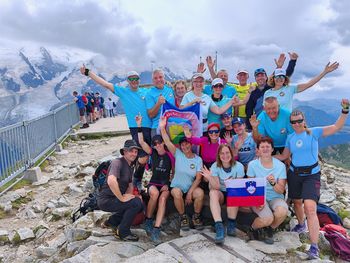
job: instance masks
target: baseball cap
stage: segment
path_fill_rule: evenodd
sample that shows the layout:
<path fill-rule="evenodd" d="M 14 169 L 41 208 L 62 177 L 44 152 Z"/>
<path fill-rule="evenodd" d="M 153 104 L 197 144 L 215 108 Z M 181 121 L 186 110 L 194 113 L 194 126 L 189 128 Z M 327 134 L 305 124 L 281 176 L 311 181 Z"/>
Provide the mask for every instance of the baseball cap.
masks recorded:
<path fill-rule="evenodd" d="M 274 76 L 286 76 L 286 71 L 282 69 L 276 69 L 274 72 Z"/>
<path fill-rule="evenodd" d="M 217 123 L 212 123 L 208 125 L 208 129 L 209 131 L 212 127 L 216 127 L 219 131 L 220 129 L 220 125 Z"/>
<path fill-rule="evenodd" d="M 183 137 L 181 137 L 179 141 L 179 145 L 180 145 L 184 142 L 192 143 L 188 140 L 185 136 Z"/>
<path fill-rule="evenodd" d="M 227 113 L 224 113 L 220 115 L 221 119 L 226 119 L 224 118 L 233 117 L 231 115 Z"/>
<path fill-rule="evenodd" d="M 139 74 L 135 71 L 129 71 L 127 74 L 127 78 L 131 76 L 138 76 L 139 78 Z"/>
<path fill-rule="evenodd" d="M 266 75 L 267 75 L 265 70 L 263 69 L 265 68 L 259 68 L 254 71 L 254 76 L 256 76 L 258 74 L 262 73 Z"/>
<path fill-rule="evenodd" d="M 240 69 L 237 71 L 237 75 L 241 73 L 244 73 L 249 74 L 249 72 L 245 69 Z"/>
<path fill-rule="evenodd" d="M 222 84 L 223 86 L 223 80 L 220 78 L 215 78 L 214 80 L 213 78 L 211 85 L 214 86 L 218 84 Z"/>
<path fill-rule="evenodd" d="M 204 80 L 204 77 L 202 73 L 194 73 L 192 77 L 192 80 L 199 78 L 203 78 Z"/>
<path fill-rule="evenodd" d="M 232 123 L 232 125 L 237 124 L 244 124 L 245 123 L 243 119 L 238 117 L 234 117 L 236 118 L 233 118 Z"/>
<path fill-rule="evenodd" d="M 124 144 L 124 147 L 120 149 L 121 156 L 122 155 L 124 155 L 124 150 L 127 150 L 128 151 L 135 148 L 139 150 L 141 150 L 141 149 L 137 144 L 135 140 L 126 140 Z"/>
<path fill-rule="evenodd" d="M 162 143 L 163 141 L 163 139 L 161 135 L 157 134 L 158 135 L 154 135 L 152 138 L 152 144 L 153 146 L 157 143 L 155 142 Z"/>

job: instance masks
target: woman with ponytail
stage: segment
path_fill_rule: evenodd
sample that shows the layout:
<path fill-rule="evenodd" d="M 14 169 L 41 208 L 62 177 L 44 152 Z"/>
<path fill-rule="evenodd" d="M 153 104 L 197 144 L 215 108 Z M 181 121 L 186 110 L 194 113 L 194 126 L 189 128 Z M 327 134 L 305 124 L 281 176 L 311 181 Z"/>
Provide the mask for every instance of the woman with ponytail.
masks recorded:
<path fill-rule="evenodd" d="M 281 160 L 288 159 L 291 155 L 291 165 L 287 174 L 288 190 L 288 197 L 293 200 L 294 208 L 298 220 L 298 224 L 291 230 L 300 233 L 306 231 L 305 214 L 307 219 L 307 224 L 310 234 L 311 246 L 308 253 L 310 259 L 315 259 L 319 257 L 318 241 L 319 235 L 319 223 L 316 211 L 320 195 L 320 167 L 318 163 L 318 141 L 320 137 L 324 137 L 332 135 L 339 131 L 344 126 L 349 110 L 349 100 L 343 99 L 341 103 L 342 109 L 341 114 L 337 121 L 332 125 L 321 127 L 307 128 L 304 114 L 300 111 L 296 110 L 291 113 L 290 122 L 295 132 L 287 136 L 285 148 L 282 154 L 274 156 Z"/>

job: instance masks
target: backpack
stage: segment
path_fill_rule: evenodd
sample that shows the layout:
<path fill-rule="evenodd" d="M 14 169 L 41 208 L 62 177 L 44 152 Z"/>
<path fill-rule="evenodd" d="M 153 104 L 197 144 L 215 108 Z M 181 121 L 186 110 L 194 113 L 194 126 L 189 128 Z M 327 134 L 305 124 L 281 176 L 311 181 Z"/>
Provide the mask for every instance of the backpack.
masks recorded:
<path fill-rule="evenodd" d="M 106 183 L 107 176 L 108 174 L 108 170 L 111 163 L 111 160 L 110 160 L 102 162 L 96 169 L 95 172 L 92 176 L 93 183 L 95 191 L 96 192 L 100 191 L 101 187 Z"/>
<path fill-rule="evenodd" d="M 114 104 L 112 104 L 114 108 L 117 106 L 115 102 L 112 103 Z"/>
<path fill-rule="evenodd" d="M 333 209 L 328 206 L 324 204 L 319 203 L 318 205 L 317 203 L 317 216 L 319 220 L 320 226 L 321 227 L 322 227 L 329 224 L 342 225 L 343 225 L 341 218 L 338 215 Z"/>
<path fill-rule="evenodd" d="M 333 251 L 336 255 L 338 257 L 344 260 L 349 261 L 350 261 L 350 240 L 345 229 L 343 227 L 339 225 L 330 224 L 325 226 L 325 227 L 321 230 L 325 232 L 324 235 L 329 242 Z"/>
<path fill-rule="evenodd" d="M 84 95 L 82 95 L 82 100 L 84 105 L 87 105 L 88 104 L 88 100 L 86 96 Z"/>

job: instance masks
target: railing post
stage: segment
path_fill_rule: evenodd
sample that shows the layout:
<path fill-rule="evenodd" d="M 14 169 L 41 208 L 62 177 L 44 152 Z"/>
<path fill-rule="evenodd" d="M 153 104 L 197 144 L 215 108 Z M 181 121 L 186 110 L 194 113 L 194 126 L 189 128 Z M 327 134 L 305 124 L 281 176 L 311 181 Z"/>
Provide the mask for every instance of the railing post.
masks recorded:
<path fill-rule="evenodd" d="M 29 126 L 27 121 L 25 121 L 23 122 L 25 137 L 25 141 L 27 153 L 26 168 L 28 168 L 32 163 L 30 150 L 29 133 Z"/>
<path fill-rule="evenodd" d="M 56 111 L 53 111 L 53 116 L 54 126 L 55 140 L 55 144 L 57 144 L 58 140 L 57 130 L 56 115 Z"/>

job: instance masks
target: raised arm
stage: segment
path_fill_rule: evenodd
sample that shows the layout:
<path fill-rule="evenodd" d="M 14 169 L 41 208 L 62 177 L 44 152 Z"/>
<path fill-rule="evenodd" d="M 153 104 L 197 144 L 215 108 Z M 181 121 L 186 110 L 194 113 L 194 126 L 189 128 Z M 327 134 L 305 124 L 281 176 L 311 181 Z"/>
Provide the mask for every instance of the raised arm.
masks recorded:
<path fill-rule="evenodd" d="M 216 60 L 212 60 L 212 57 L 210 56 L 209 55 L 206 59 L 206 61 L 209 71 L 211 78 L 213 79 L 217 77 L 217 73 L 215 71 L 214 67 L 216 63 Z"/>
<path fill-rule="evenodd" d="M 112 83 L 108 82 L 102 78 L 97 75 L 93 72 L 85 67 L 85 65 L 83 65 L 80 69 L 81 74 L 88 76 L 98 84 L 104 87 L 105 88 L 109 89 L 110 91 L 114 93 L 114 85 Z"/>
<path fill-rule="evenodd" d="M 252 127 L 252 133 L 254 141 L 256 142 L 262 138 L 261 134 L 259 134 L 258 127 L 260 123 L 260 120 L 257 119 L 255 114 L 253 114 L 249 120 L 250 123 Z"/>
<path fill-rule="evenodd" d="M 135 118 L 138 128 L 138 137 L 139 143 L 144 151 L 148 154 L 151 154 L 152 150 L 152 149 L 144 140 L 144 139 L 141 127 L 142 127 L 142 116 L 140 114 L 135 117 Z"/>
<path fill-rule="evenodd" d="M 324 137 L 332 135 L 339 131 L 344 125 L 348 115 L 349 111 L 349 100 L 347 99 L 342 99 L 341 105 L 342 107 L 342 112 L 336 122 L 332 125 L 323 127 L 323 132 L 322 136 Z"/>
<path fill-rule="evenodd" d="M 286 75 L 287 77 L 291 77 L 294 72 L 295 66 L 296 66 L 296 62 L 298 58 L 298 54 L 294 52 L 288 52 L 290 58 L 286 71 Z"/>
<path fill-rule="evenodd" d="M 161 132 L 162 137 L 165 144 L 170 152 L 175 156 L 176 151 L 176 147 L 175 146 L 171 141 L 168 134 L 167 135 L 166 129 L 166 125 L 167 119 L 163 116 L 161 116 L 159 121 L 159 125 Z"/>
<path fill-rule="evenodd" d="M 297 92 L 301 92 L 311 87 L 318 82 L 326 75 L 331 72 L 337 69 L 339 65 L 338 61 L 331 64 L 330 65 L 330 61 L 325 67 L 323 71 L 317 76 L 316 76 L 307 82 L 302 84 L 298 84 L 297 87 Z"/>

